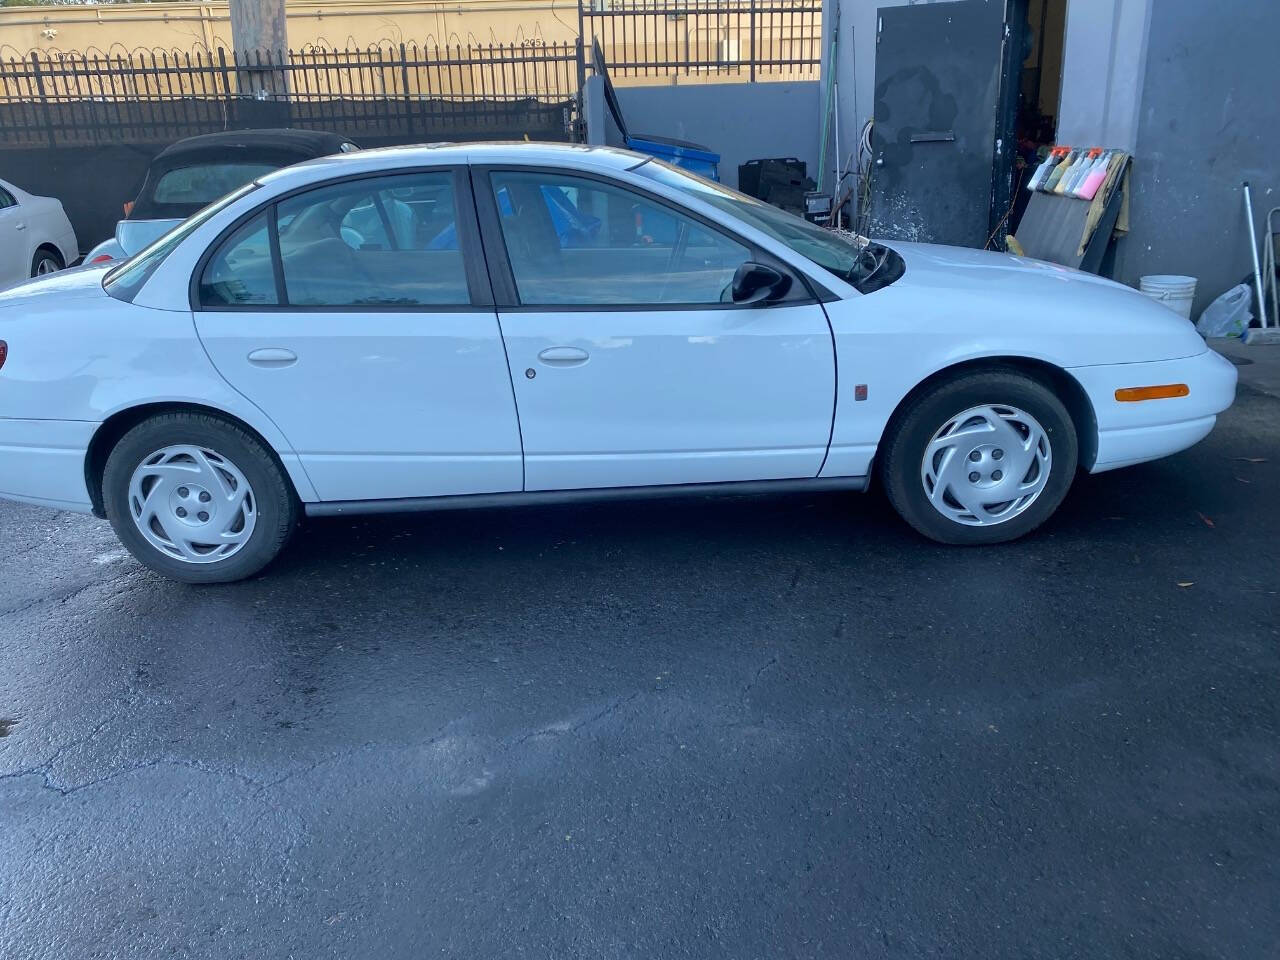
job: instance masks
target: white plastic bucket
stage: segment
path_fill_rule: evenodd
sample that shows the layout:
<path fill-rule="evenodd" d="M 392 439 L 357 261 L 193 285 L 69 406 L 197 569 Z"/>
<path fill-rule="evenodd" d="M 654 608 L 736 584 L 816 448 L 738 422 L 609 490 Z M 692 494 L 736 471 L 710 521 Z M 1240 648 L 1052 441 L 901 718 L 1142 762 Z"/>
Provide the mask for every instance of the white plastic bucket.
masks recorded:
<path fill-rule="evenodd" d="M 1197 280 L 1193 277 L 1174 275 L 1150 275 L 1140 278 L 1140 291 L 1150 297 L 1160 301 L 1185 318 L 1190 319 L 1192 303 L 1195 295 Z"/>

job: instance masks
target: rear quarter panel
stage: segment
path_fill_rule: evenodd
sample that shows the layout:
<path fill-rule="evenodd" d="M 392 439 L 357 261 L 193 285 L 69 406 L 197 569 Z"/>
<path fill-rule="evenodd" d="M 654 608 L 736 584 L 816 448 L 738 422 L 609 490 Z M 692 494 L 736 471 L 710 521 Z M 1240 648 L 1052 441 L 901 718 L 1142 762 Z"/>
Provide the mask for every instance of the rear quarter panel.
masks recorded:
<path fill-rule="evenodd" d="M 45 280 L 25 284 L 0 296 L 0 336 L 9 344 L 9 358 L 0 374 L 0 417 L 33 420 L 79 421 L 97 424 L 118 413 L 146 404 L 163 403 L 199 406 L 229 414 L 256 430 L 279 454 L 304 500 L 316 498 L 284 435 L 264 413 L 226 383 L 214 369 L 196 335 L 191 313 L 142 307 L 109 298 L 101 289 L 102 270 L 87 269 L 51 275 Z"/>

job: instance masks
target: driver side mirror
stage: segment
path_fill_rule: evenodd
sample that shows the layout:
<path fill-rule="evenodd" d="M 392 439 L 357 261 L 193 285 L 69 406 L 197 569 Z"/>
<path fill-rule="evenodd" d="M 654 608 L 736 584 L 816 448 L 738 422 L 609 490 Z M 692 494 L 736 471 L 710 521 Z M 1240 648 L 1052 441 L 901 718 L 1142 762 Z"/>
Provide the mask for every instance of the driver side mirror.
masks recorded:
<path fill-rule="evenodd" d="M 791 284 L 791 278 L 768 266 L 757 262 L 747 261 L 740 265 L 734 276 L 731 287 L 732 301 L 736 304 L 751 304 L 771 302 L 779 299 L 787 293 Z"/>

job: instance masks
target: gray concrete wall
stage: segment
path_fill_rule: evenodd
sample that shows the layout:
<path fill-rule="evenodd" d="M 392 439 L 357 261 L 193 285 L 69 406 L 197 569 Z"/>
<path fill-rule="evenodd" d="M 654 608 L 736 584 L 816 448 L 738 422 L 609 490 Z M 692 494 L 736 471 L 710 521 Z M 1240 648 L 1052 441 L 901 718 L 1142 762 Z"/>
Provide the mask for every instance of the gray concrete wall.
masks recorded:
<path fill-rule="evenodd" d="M 1044 106 L 1058 116 L 1060 143 L 1086 142 L 1131 147 L 1136 142 L 1138 107 L 1144 71 L 1147 27 L 1152 0 L 1068 0 L 1060 104 Z M 864 122 L 873 115 L 876 42 L 879 8 L 908 4 L 914 0 L 824 0 L 824 17 L 828 38 L 823 51 L 824 71 L 829 54 L 830 34 L 839 7 L 839 36 L 836 71 L 841 111 L 839 156 L 846 161 Z M 1187 0 L 1163 0 L 1167 3 L 1183 3 Z M 827 163 L 834 163 L 834 146 Z M 948 2 L 952 0 L 924 0 L 928 2 Z"/>
<path fill-rule="evenodd" d="M 1133 150 L 1137 141 L 1139 113 L 1145 70 L 1147 36 L 1153 0 L 1067 0 L 1061 97 L 1058 114 L 1058 143 L 1101 145 Z M 1185 3 L 1189 0 L 1162 0 L 1162 5 Z"/>
<path fill-rule="evenodd" d="M 721 155 L 720 175 L 723 182 L 736 188 L 738 165 L 750 159 L 793 156 L 808 163 L 810 176 L 815 174 L 818 150 L 820 87 L 817 81 L 671 85 L 615 88 L 629 133 L 658 135 L 698 143 Z M 589 142 L 620 145 L 622 139 L 607 116 L 598 78 L 588 78 L 584 101 Z"/>
<path fill-rule="evenodd" d="M 1118 247 L 1115 278 L 1134 285 L 1144 273 L 1190 274 L 1199 278 L 1196 311 L 1252 270 L 1240 181 L 1251 180 L 1259 237 L 1266 210 L 1280 204 L 1280 100 L 1277 96 L 1277 40 L 1280 36 L 1280 2 L 1252 0 L 1160 0 L 1152 7 L 1132 182 L 1132 232 Z"/>

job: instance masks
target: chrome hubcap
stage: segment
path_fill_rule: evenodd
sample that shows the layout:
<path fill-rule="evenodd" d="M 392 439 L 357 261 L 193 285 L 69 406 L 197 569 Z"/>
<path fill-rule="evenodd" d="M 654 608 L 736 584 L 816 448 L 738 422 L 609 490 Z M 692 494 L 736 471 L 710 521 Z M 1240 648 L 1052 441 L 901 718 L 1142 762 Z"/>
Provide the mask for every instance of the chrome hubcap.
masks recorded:
<path fill-rule="evenodd" d="M 987 405 L 970 408 L 943 425 L 928 444 L 922 461 L 921 478 L 926 496 L 937 511 L 950 520 L 966 525 L 987 526 L 1007 521 L 1026 511 L 1045 488 L 1051 471 L 1052 449 L 1046 433 L 1035 418 L 1014 406 Z"/>
<path fill-rule="evenodd" d="M 150 455 L 133 471 L 129 491 L 130 513 L 137 527 L 152 546 L 174 559 L 193 564 L 213 563 L 235 555 L 249 541 L 257 520 L 256 500 L 249 482 L 234 463 L 212 450 L 192 445 L 171 445 Z"/>
<path fill-rule="evenodd" d="M 48 257 L 44 257 L 38 262 L 36 272 L 37 276 L 47 275 L 58 271 L 59 268 L 57 262 Z"/>

